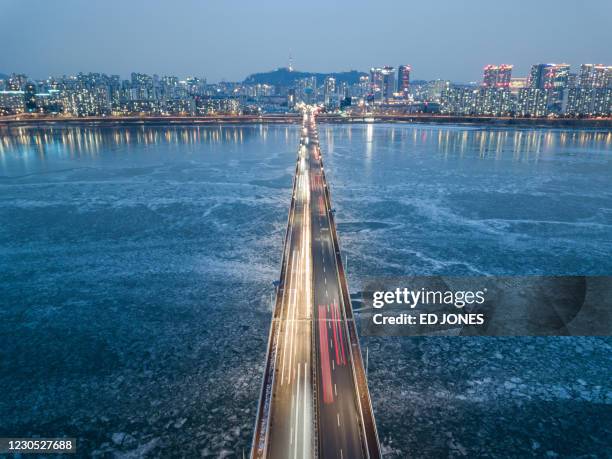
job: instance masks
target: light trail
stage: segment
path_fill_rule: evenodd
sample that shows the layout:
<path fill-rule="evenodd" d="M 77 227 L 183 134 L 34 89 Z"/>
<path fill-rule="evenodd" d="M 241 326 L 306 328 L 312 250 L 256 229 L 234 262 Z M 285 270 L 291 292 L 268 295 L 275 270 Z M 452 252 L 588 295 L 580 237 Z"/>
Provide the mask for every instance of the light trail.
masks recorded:
<path fill-rule="evenodd" d="M 277 300 L 269 346 L 267 368 L 274 367 L 271 372 L 266 371 L 251 458 L 309 459 L 316 456 L 322 458 L 380 458 L 380 452 L 356 335 L 339 252 L 329 197 L 322 164 L 313 112 L 308 107 L 304 113 L 300 145 L 296 162 L 293 192 L 283 259 L 282 275 Z"/>

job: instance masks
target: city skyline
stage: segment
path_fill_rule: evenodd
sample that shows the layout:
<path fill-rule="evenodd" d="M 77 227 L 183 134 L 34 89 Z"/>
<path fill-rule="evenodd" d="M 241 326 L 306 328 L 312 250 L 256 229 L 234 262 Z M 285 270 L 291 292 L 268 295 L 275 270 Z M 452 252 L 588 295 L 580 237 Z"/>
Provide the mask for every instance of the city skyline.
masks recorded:
<path fill-rule="evenodd" d="M 42 81 L 34 81 L 22 73 L 0 78 L 0 115 L 37 114 L 75 116 L 168 115 L 191 116 L 196 115 L 286 113 L 297 111 L 302 103 L 319 104 L 329 111 L 340 113 L 364 113 L 374 111 L 390 114 L 422 113 L 465 116 L 530 117 L 559 116 L 579 117 L 610 116 L 612 112 L 612 65 L 583 64 L 573 73 L 569 64 L 539 63 L 532 65 L 528 76 L 514 77 L 512 64 L 488 64 L 483 69 L 481 83 L 468 84 L 454 83 L 449 80 L 411 81 L 412 67 L 408 64 L 370 68 L 369 74 L 358 72 L 319 74 L 296 72 L 291 67 L 250 76 L 246 81 L 209 84 L 205 79 L 194 77 L 182 79 L 172 75 L 150 75 L 133 72 L 129 80 L 102 73 L 81 73 L 70 76 L 52 77 Z"/>
<path fill-rule="evenodd" d="M 107 2 L 103 5 L 72 1 L 58 5 L 39 2 L 23 3 L 3 0 L 0 24 L 0 39 L 12 46 L 5 47 L 0 65 L 0 73 L 25 73 L 38 80 L 52 75 L 75 74 L 80 71 L 127 75 L 134 71 L 151 74 L 176 74 L 206 77 L 209 82 L 242 81 L 248 74 L 287 66 L 291 55 L 295 69 L 316 72 L 369 69 L 373 65 L 411 64 L 413 70 L 412 79 L 427 80 L 442 78 L 458 82 L 480 81 L 483 67 L 491 62 L 514 64 L 514 75 L 527 75 L 533 62 L 565 62 L 576 68 L 583 63 L 612 62 L 612 54 L 608 45 L 612 40 L 612 32 L 605 22 L 612 13 L 612 3 L 598 0 L 578 6 L 568 2 L 514 2 L 512 6 L 476 1 L 466 6 L 443 0 L 434 9 L 424 4 L 397 5 L 390 3 L 355 2 L 330 5 L 316 1 L 307 8 L 275 1 L 236 5 L 231 9 L 221 2 L 196 3 L 187 1 L 171 9 L 163 2 L 149 2 L 146 9 L 136 5 Z M 23 33 L 25 24 L 38 33 Z"/>
<path fill-rule="evenodd" d="M 259 71 L 252 71 L 247 73 L 244 78 L 233 80 L 226 79 L 219 81 L 210 80 L 205 74 L 183 73 L 172 71 L 162 73 L 154 72 L 143 72 L 137 69 L 132 69 L 125 74 L 113 72 L 106 70 L 93 71 L 82 69 L 72 72 L 49 73 L 42 77 L 18 70 L 12 69 L 0 69 L 0 81 L 2 75 L 9 77 L 13 75 L 25 75 L 29 80 L 41 82 L 52 79 L 73 78 L 80 75 L 99 74 L 118 77 L 123 80 L 129 80 L 134 74 L 156 76 L 161 78 L 168 77 L 178 78 L 182 81 L 193 79 L 198 79 L 212 85 L 223 84 L 237 84 L 248 83 L 247 80 L 254 75 L 270 73 L 282 70 L 298 73 L 329 75 L 357 72 L 366 75 L 371 75 L 372 71 L 385 69 L 394 74 L 393 79 L 394 84 L 399 85 L 401 72 L 406 74 L 405 79 L 411 83 L 418 82 L 447 81 L 453 84 L 464 85 L 480 85 L 494 87 L 509 87 L 512 80 L 522 79 L 527 80 L 533 77 L 534 67 L 564 67 L 570 75 L 579 76 L 584 66 L 611 68 L 610 62 L 590 62 L 582 61 L 576 65 L 570 64 L 563 60 L 556 62 L 552 62 L 541 60 L 528 65 L 525 72 L 521 73 L 516 71 L 517 66 L 513 63 L 503 62 L 499 59 L 484 64 L 474 72 L 478 76 L 468 81 L 451 79 L 446 75 L 440 75 L 434 78 L 420 78 L 415 67 L 408 62 L 390 63 L 371 65 L 366 68 L 334 69 L 327 71 L 318 71 L 310 69 L 296 68 L 291 55 L 286 64 Z M 504 84 L 488 84 L 488 78 L 499 78 L 503 74 Z"/>
<path fill-rule="evenodd" d="M 303 73 L 333 74 L 355 72 L 369 74 L 373 68 L 392 68 L 395 73 L 400 67 L 409 66 L 410 82 L 418 81 L 427 82 L 442 80 L 457 84 L 481 84 L 483 80 L 483 75 L 489 66 L 509 66 L 512 70 L 512 78 L 523 78 L 528 79 L 534 65 L 560 65 L 569 66 L 573 73 L 579 73 L 582 65 L 608 66 L 612 59 L 612 55 L 608 61 L 590 61 L 578 60 L 576 64 L 570 64 L 568 59 L 562 59 L 555 62 L 543 60 L 521 66 L 498 59 L 493 59 L 494 63 L 487 62 L 478 67 L 468 69 L 475 77 L 469 80 L 454 79 L 445 74 L 436 75 L 432 77 L 423 77 L 424 72 L 408 62 L 401 61 L 390 63 L 378 63 L 361 68 L 354 67 L 342 69 L 327 69 L 319 70 L 296 67 L 294 55 L 290 54 L 285 62 L 271 68 L 248 71 L 243 77 L 236 79 L 223 78 L 219 80 L 210 79 L 206 73 L 184 73 L 170 70 L 163 72 L 148 72 L 137 69 L 129 70 L 125 73 L 121 72 L 113 72 L 103 68 L 95 70 L 83 69 L 72 71 L 61 71 L 54 73 L 48 72 L 41 76 L 32 74 L 18 69 L 0 68 L 0 75 L 27 75 L 32 81 L 42 81 L 52 78 L 72 77 L 82 74 L 93 74 L 97 73 L 109 75 L 116 75 L 123 79 L 129 79 L 133 73 L 139 74 L 177 77 L 183 80 L 193 78 L 204 79 L 208 84 L 242 83 L 254 74 L 273 72 L 279 70 L 286 69 L 294 72 Z"/>

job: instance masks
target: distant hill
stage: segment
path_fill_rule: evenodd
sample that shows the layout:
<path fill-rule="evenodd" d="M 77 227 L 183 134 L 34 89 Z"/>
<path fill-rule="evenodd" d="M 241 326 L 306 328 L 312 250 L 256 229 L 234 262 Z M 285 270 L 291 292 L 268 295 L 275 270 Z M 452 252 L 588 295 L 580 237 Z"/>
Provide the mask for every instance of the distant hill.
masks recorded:
<path fill-rule="evenodd" d="M 9 75 L 8 75 L 1 73 L 0 74 L 0 80 L 5 80 L 9 78 Z"/>
<path fill-rule="evenodd" d="M 247 84 L 269 84 L 273 85 L 290 86 L 296 80 L 314 76 L 317 80 L 317 84 L 322 84 L 327 77 L 334 77 L 337 83 L 345 82 L 349 84 L 358 83 L 361 76 L 368 75 L 365 73 L 353 70 L 345 72 L 323 73 L 318 73 L 294 71 L 290 71 L 286 68 L 280 68 L 275 70 L 267 72 L 251 74 L 243 82 Z"/>

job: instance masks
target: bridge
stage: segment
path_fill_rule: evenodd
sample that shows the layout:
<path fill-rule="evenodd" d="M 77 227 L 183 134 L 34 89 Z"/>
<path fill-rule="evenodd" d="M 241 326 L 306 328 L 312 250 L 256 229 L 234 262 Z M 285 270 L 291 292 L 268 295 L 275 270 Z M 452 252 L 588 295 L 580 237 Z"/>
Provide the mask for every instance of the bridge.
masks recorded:
<path fill-rule="evenodd" d="M 278 286 L 269 337 L 266 363 L 250 458 L 377 458 L 381 457 L 377 432 L 337 236 L 329 190 L 326 180 L 317 133 L 315 108 L 306 108 L 303 113 L 302 125 L 286 234 L 282 258 L 280 282 Z"/>

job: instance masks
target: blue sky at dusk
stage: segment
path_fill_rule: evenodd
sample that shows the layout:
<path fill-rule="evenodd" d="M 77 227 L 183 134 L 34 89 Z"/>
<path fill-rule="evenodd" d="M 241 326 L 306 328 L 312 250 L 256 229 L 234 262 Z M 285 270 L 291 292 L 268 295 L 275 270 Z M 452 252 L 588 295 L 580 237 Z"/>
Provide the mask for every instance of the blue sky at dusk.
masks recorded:
<path fill-rule="evenodd" d="M 242 79 L 250 73 L 286 66 L 291 52 L 296 69 L 311 71 L 367 70 L 370 66 L 411 64 L 415 79 L 447 78 L 456 81 L 480 80 L 483 66 L 488 63 L 514 63 L 516 76 L 525 75 L 533 62 L 568 62 L 575 70 L 580 63 L 612 63 L 612 0 L 569 1 L 565 0 L 463 1 L 452 0 L 422 1 L 343 1 L 317 0 L 306 2 L 279 0 L 244 1 L 160 0 L 132 1 L 106 0 L 102 2 L 67 0 L 54 2 L 39 0 L 22 1 L 0 0 L 0 37 L 3 47 L 0 57 L 0 73 L 23 72 L 35 78 L 80 72 L 98 71 L 126 76 L 133 70 L 147 73 L 204 76 L 211 82 Z"/>

